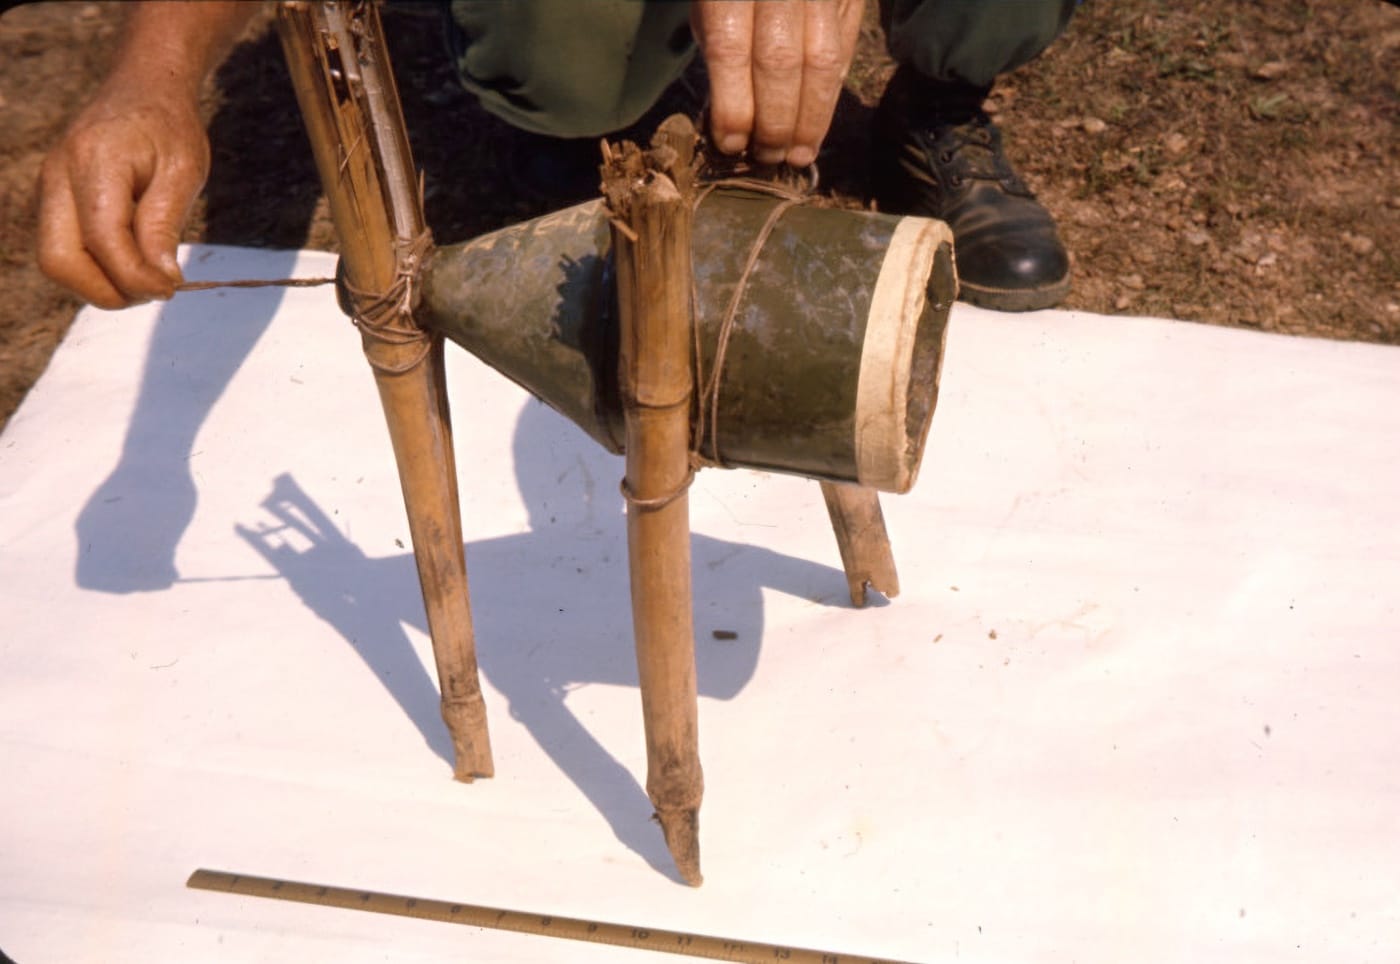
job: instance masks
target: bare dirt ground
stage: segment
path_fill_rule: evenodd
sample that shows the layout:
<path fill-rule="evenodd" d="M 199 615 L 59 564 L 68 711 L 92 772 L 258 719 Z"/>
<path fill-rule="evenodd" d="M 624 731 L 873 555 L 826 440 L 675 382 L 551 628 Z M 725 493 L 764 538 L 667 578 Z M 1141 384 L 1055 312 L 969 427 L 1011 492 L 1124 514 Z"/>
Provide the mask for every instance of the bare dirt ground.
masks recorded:
<path fill-rule="evenodd" d="M 1074 261 L 1074 289 L 1065 306 L 1107 313 L 1154 315 L 1321 337 L 1400 343 L 1400 9 L 1377 0 L 1245 0 L 1225 5 L 1198 0 L 1087 0 L 1068 31 L 1045 56 L 1003 79 L 991 100 L 1013 160 L 1058 218 Z M 118 36 L 122 3 L 49 2 L 21 6 L 0 15 L 0 396 L 0 426 L 44 367 L 80 304 L 40 276 L 33 264 L 33 185 L 44 153 L 102 77 Z M 187 240 L 259 246 L 335 248 L 276 40 L 264 17 L 219 71 L 206 96 L 214 162 L 205 198 L 187 232 Z M 444 58 L 435 10 L 408 3 L 385 13 L 417 161 L 424 168 L 430 221 L 439 241 L 455 241 L 557 207 L 567 198 L 525 198 L 508 180 L 511 134 L 456 87 Z M 823 185 L 848 199 L 864 197 L 866 127 L 890 66 L 872 17 L 821 164 Z M 657 112 L 695 105 L 705 83 L 698 67 Z"/>

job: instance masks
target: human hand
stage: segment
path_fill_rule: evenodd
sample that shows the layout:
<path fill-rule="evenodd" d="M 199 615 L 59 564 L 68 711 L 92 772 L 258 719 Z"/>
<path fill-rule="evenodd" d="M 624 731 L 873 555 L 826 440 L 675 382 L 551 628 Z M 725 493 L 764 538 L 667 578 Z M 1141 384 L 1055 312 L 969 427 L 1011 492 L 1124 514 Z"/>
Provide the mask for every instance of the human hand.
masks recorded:
<path fill-rule="evenodd" d="M 174 254 L 191 207 L 209 173 L 209 145 L 193 99 L 180 94 L 125 85 L 109 89 L 79 115 L 43 163 L 39 184 L 38 264 L 45 274 L 101 308 L 116 309 L 154 298 L 169 298 L 182 278 Z"/>
<path fill-rule="evenodd" d="M 709 71 L 711 89 L 710 126 L 714 144 L 724 153 L 737 153 L 748 147 L 756 161 L 804 167 L 813 161 L 828 130 L 845 75 L 853 57 L 865 0 L 693 0 L 692 26 Z"/>

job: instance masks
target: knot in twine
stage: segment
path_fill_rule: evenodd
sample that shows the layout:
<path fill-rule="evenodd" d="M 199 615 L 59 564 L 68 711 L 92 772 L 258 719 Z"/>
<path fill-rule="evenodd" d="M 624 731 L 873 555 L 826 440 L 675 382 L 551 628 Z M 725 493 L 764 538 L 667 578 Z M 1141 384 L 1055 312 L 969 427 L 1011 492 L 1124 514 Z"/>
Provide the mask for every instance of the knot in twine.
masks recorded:
<path fill-rule="evenodd" d="M 345 278 L 344 289 L 351 304 L 351 321 L 366 340 L 385 345 L 414 347 L 416 351 L 404 360 L 391 364 L 367 354 L 370 365 L 377 372 L 388 374 L 403 374 L 413 370 L 426 359 L 433 346 L 434 337 L 414 322 L 413 312 L 420 294 L 418 283 L 424 258 L 432 250 L 433 242 L 431 231 L 425 227 L 417 237 L 395 241 L 396 266 L 393 280 L 383 292 L 371 292 L 357 287 Z"/>
<path fill-rule="evenodd" d="M 396 266 L 393 280 L 384 292 L 367 292 L 344 279 L 343 286 L 351 304 L 351 320 L 367 340 L 393 346 L 416 346 L 418 350 L 404 361 L 393 364 L 369 357 L 370 367 L 385 374 L 402 374 L 413 370 L 425 360 L 433 345 L 433 337 L 413 322 L 413 312 L 420 293 L 418 282 L 424 259 L 434 246 L 431 231 L 425 227 L 419 235 L 410 239 L 397 239 L 395 243 Z M 246 279 L 183 282 L 174 286 L 176 292 L 200 291 L 224 288 L 311 287 L 337 283 L 335 278 Z"/>

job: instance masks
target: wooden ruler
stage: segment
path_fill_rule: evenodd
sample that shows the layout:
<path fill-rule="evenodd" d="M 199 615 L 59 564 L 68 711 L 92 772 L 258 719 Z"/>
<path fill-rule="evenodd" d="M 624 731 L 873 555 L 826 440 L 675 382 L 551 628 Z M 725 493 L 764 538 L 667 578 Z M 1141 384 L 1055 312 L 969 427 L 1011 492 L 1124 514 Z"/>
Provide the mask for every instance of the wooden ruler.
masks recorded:
<path fill-rule="evenodd" d="M 203 869 L 196 870 L 186 883 L 191 888 L 291 901 L 428 920 L 635 948 L 731 962 L 809 964 L 902 964 L 891 960 L 772 944 L 481 906 Z"/>

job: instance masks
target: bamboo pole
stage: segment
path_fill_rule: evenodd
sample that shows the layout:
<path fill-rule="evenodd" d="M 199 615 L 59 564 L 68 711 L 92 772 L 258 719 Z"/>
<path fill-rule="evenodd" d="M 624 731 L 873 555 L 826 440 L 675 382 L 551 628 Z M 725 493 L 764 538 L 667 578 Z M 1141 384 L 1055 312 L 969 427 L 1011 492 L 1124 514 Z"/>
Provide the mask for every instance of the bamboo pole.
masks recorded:
<path fill-rule="evenodd" d="M 648 759 L 647 791 L 680 876 L 692 886 L 701 883 L 697 821 L 704 783 L 699 758 L 687 485 L 690 478 L 690 416 L 693 395 L 690 242 L 694 190 L 692 167 L 695 133 L 689 119 L 678 115 L 665 121 L 647 153 L 630 143 L 604 150 L 604 190 L 612 214 L 621 337 L 620 375 L 625 414 L 627 518 L 632 607 Z"/>
<path fill-rule="evenodd" d="M 413 319 L 414 281 L 401 259 L 426 237 L 421 197 L 377 10 L 373 4 L 288 0 L 278 6 L 278 22 L 283 48 L 341 245 L 347 280 L 358 290 L 376 293 L 403 289 L 402 304 L 391 319 L 389 337 L 361 325 L 364 350 L 375 377 L 397 462 L 442 695 L 442 713 L 455 747 L 454 776 L 463 782 L 494 773 L 478 675 L 468 593 L 452 438 L 445 391 L 442 339 L 424 334 Z"/>
<path fill-rule="evenodd" d="M 897 572 L 876 489 L 865 486 L 827 482 L 820 482 L 821 488 L 836 537 L 853 605 L 859 607 L 865 604 L 867 587 L 892 598 L 899 594 L 899 584 Z"/>

